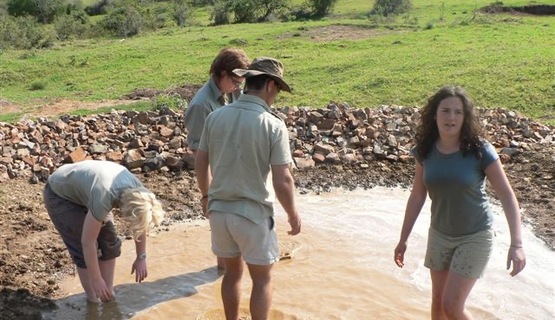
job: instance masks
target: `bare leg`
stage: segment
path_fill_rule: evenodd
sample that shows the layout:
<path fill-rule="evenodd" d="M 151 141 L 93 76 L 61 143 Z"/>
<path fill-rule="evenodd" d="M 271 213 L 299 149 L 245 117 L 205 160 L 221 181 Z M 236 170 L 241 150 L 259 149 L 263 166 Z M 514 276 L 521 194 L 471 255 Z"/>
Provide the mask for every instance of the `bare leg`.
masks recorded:
<path fill-rule="evenodd" d="M 217 257 L 217 268 L 220 270 L 225 270 L 225 266 L 224 259 L 225 258 Z"/>
<path fill-rule="evenodd" d="M 271 272 L 272 265 L 256 265 L 248 264 L 249 271 L 253 282 L 253 286 L 250 299 L 250 309 L 252 320 L 264 320 L 268 319 L 272 298 Z"/>
<path fill-rule="evenodd" d="M 432 293 L 431 316 L 431 320 L 446 320 L 448 319 L 444 312 L 443 307 L 443 296 L 446 280 L 448 275 L 448 271 L 442 271 L 430 270 L 430 272 L 432 283 Z"/>
<path fill-rule="evenodd" d="M 90 285 L 90 280 L 87 269 L 77 267 L 77 272 L 82 286 L 86 294 L 88 302 L 89 301 L 95 303 L 99 303 L 100 301 L 96 296 Z"/>
<path fill-rule="evenodd" d="M 112 293 L 113 298 L 115 298 L 114 294 L 115 294 L 113 287 L 115 269 L 115 265 L 116 259 L 112 259 L 110 260 L 99 260 L 99 266 L 102 277 L 104 280 L 107 287 Z"/>
<path fill-rule="evenodd" d="M 472 320 L 473 318 L 469 312 L 465 308 L 466 299 L 467 299 L 471 291 L 477 280 L 478 279 L 466 278 L 449 271 L 445 284 L 443 295 L 443 309 L 448 318 L 454 320 Z"/>
<path fill-rule="evenodd" d="M 225 265 L 225 272 L 222 280 L 221 293 L 225 312 L 226 320 L 238 320 L 239 315 L 240 293 L 243 270 L 243 261 L 241 257 L 237 257 L 233 258 L 223 258 Z"/>

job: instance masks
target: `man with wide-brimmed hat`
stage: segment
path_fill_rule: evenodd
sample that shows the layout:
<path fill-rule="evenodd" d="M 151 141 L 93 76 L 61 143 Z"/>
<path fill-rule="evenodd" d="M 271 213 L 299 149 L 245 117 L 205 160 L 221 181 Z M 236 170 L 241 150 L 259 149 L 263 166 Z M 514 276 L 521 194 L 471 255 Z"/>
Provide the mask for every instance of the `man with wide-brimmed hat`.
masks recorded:
<path fill-rule="evenodd" d="M 283 75 L 283 64 L 277 60 L 267 57 L 255 59 L 247 69 L 234 69 L 233 74 L 245 78 L 245 89 L 237 101 L 213 112 L 207 117 L 197 153 L 195 167 L 197 181 L 202 194 L 203 211 L 209 218 L 210 222 L 213 252 L 224 259 L 225 269 L 221 290 L 226 319 L 238 319 L 241 283 L 244 261 L 247 265 L 253 284 L 250 304 L 251 318 L 256 319 L 267 319 L 272 297 L 270 275 L 272 264 L 279 260 L 279 250 L 275 231 L 272 192 L 266 183 L 270 170 L 275 194 L 286 212 L 291 229 L 288 234 L 297 235 L 301 228 L 301 219 L 296 210 L 294 180 L 290 171 L 292 161 L 286 124 L 271 112 L 270 107 L 281 90 L 292 92 Z"/>

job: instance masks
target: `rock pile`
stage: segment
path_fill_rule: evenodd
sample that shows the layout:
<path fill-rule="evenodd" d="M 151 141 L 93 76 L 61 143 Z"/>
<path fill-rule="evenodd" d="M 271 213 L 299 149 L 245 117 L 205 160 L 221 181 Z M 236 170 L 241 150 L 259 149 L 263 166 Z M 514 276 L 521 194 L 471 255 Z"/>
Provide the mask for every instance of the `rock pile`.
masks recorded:
<path fill-rule="evenodd" d="M 17 177 L 29 177 L 31 182 L 44 181 L 54 169 L 64 163 L 76 162 L 85 159 L 99 159 L 119 162 L 134 172 L 165 171 L 176 171 L 192 169 L 194 165 L 192 154 L 188 149 L 182 113 L 166 108 L 148 112 L 124 111 L 113 111 L 109 113 L 85 116 L 63 116 L 56 119 L 41 118 L 36 121 L 27 120 L 16 124 L 0 123 L 0 182 Z M 384 106 L 374 109 L 355 109 L 346 104 L 332 103 L 325 108 L 315 109 L 304 107 L 288 107 L 276 110 L 276 114 L 285 121 L 289 129 L 291 146 L 297 169 L 302 170 L 316 166 L 346 164 L 364 168 L 374 161 L 407 162 L 411 158 L 410 151 L 414 144 L 414 135 L 419 116 L 418 109 L 413 107 Z M 479 109 L 478 113 L 489 140 L 497 147 L 503 162 L 509 162 L 513 156 L 525 151 L 555 150 L 555 128 L 502 109 Z"/>

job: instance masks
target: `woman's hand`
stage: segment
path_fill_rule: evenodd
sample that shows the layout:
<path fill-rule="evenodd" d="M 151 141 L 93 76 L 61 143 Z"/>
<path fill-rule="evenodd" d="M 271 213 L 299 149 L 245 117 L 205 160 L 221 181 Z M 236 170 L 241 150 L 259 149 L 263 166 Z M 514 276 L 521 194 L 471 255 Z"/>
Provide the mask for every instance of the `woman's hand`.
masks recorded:
<path fill-rule="evenodd" d="M 135 273 L 135 281 L 139 283 L 140 283 L 148 276 L 147 267 L 146 259 L 142 259 L 139 257 L 137 257 L 132 266 L 131 274 Z"/>
<path fill-rule="evenodd" d="M 526 264 L 526 260 L 524 251 L 522 247 L 520 246 L 521 247 L 510 246 L 507 258 L 507 270 L 509 270 L 512 263 L 512 270 L 510 274 L 512 276 L 514 276 L 521 272 L 524 268 Z"/>

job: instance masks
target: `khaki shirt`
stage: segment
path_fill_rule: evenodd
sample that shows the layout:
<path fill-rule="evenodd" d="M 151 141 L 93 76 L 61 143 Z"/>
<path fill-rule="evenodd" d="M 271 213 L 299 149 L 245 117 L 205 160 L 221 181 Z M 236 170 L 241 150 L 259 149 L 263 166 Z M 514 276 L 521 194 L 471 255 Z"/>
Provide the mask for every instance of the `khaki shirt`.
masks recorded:
<path fill-rule="evenodd" d="M 214 79 L 211 77 L 199 90 L 188 105 L 184 117 L 185 125 L 187 129 L 187 142 L 190 149 L 197 150 L 201 135 L 203 130 L 206 117 L 212 112 L 224 105 L 223 94 L 219 89 Z"/>
<path fill-rule="evenodd" d="M 208 210 L 233 213 L 240 215 L 256 223 L 261 223 L 273 215 L 273 189 L 268 178 L 271 171 L 271 165 L 283 165 L 292 163 L 288 132 L 285 123 L 278 117 L 272 113 L 265 101 L 254 95 L 242 94 L 238 101 L 215 111 L 207 117 L 204 130 L 199 145 L 199 149 L 208 153 L 210 168 L 213 179 L 209 189 L 209 199 Z"/>

